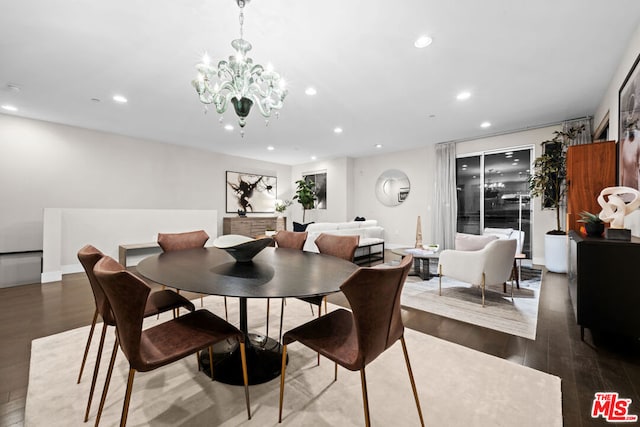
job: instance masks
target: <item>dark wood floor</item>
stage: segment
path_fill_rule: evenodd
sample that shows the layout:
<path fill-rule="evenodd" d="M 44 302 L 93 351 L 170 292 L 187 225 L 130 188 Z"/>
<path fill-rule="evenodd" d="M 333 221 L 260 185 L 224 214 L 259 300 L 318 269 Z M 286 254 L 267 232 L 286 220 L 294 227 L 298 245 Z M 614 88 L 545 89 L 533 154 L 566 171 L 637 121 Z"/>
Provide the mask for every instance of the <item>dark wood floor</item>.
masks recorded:
<path fill-rule="evenodd" d="M 594 393 L 601 391 L 617 391 L 621 397 L 633 399 L 630 413 L 640 415 L 640 342 L 636 340 L 604 340 L 587 330 L 584 343 L 580 339 L 579 328 L 575 323 L 565 275 L 546 273 L 543 280 L 536 341 L 532 341 L 415 310 L 408 310 L 405 322 L 406 326 L 501 358 L 561 377 L 562 389 L 564 426 L 609 425 L 602 419 L 592 420 L 590 414 Z M 69 274 L 60 282 L 22 286 L 0 290 L 0 427 L 23 425 L 29 366 L 31 340 L 89 324 L 94 310 L 93 298 L 85 274 Z M 336 303 L 344 302 L 339 296 L 334 296 L 329 300 Z M 77 361 L 79 367 L 81 354 Z"/>

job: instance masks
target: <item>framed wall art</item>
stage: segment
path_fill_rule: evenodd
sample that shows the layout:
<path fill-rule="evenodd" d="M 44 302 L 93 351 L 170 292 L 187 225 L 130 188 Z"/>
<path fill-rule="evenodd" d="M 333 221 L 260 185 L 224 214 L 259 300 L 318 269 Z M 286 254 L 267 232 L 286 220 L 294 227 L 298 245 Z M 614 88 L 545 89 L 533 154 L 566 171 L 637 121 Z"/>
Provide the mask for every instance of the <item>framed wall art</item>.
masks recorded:
<path fill-rule="evenodd" d="M 639 189 L 640 161 L 640 133 L 639 129 L 640 109 L 640 67 L 637 66 L 640 58 L 639 54 L 624 81 L 619 91 L 618 143 L 618 185 Z"/>
<path fill-rule="evenodd" d="M 226 213 L 234 213 L 240 211 L 244 211 L 248 213 L 271 213 L 275 212 L 275 201 L 277 197 L 277 178 L 274 176 L 260 175 L 238 172 L 226 171 Z"/>
<path fill-rule="evenodd" d="M 315 204 L 315 209 L 327 209 L 327 175 L 326 170 L 322 172 L 304 173 L 303 178 L 305 181 L 314 183 L 314 190 L 317 198 Z"/>

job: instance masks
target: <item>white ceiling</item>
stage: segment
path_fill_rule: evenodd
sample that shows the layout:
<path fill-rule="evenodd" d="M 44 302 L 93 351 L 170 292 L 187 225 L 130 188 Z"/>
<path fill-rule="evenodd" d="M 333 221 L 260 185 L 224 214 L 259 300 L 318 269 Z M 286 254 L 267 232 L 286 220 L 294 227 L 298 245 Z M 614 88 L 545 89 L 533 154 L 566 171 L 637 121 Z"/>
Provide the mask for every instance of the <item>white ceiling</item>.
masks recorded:
<path fill-rule="evenodd" d="M 231 40 L 239 36 L 238 8 L 234 0 L 24 0 L 4 2 L 0 16 L 0 103 L 18 107 L 16 115 L 178 144 L 183 144 L 239 156 L 290 164 L 310 162 L 310 157 L 363 156 L 408 149 L 433 143 L 481 137 L 593 114 L 640 19 L 640 0 L 547 0 L 525 1 L 501 0 L 407 0 L 403 1 L 329 0 L 254 0 L 245 7 L 245 38 L 253 44 L 251 55 L 256 63 L 272 63 L 288 82 L 289 93 L 279 118 L 266 127 L 257 110 L 251 111 L 244 139 L 236 132 L 223 130 L 213 109 L 206 116 L 190 83 L 202 53 L 206 50 L 215 62 L 232 54 Z M 412 43 L 421 34 L 428 34 L 435 40 L 427 49 L 416 49 Z M 130 99 L 126 105 L 115 104 L 111 99 L 116 92 Z M 455 100 L 458 92 L 469 90 L 472 98 L 463 102 Z M 303 94 L 307 86 L 314 86 L 318 92 L 313 98 Z M 226 122 L 236 122 L 233 112 L 224 114 Z M 20 86 L 19 93 L 6 88 L 7 83 Z M 482 121 L 491 121 L 492 128 L 479 128 Z M 345 130 L 339 136 L 332 132 L 337 125 Z"/>

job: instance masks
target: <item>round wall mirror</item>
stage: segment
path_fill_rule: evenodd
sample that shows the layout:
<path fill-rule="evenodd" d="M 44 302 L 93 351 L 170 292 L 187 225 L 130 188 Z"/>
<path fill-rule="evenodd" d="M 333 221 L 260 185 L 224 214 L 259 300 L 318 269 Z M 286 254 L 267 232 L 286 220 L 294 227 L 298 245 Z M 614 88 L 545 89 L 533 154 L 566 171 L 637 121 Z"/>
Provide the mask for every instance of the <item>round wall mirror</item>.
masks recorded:
<path fill-rule="evenodd" d="M 410 182 L 406 174 L 399 170 L 392 169 L 384 172 L 380 175 L 376 183 L 375 190 L 377 199 L 385 206 L 396 206 L 405 201 L 409 194 L 410 190 Z"/>

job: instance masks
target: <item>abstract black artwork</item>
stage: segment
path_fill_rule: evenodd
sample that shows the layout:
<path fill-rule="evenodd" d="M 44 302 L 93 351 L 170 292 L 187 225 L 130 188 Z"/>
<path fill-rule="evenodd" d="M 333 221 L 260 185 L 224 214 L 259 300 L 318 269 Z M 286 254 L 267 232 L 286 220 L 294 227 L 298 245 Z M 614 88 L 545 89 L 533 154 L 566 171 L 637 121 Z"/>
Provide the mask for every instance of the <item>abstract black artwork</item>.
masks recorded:
<path fill-rule="evenodd" d="M 315 209 L 327 209 L 327 172 L 317 172 L 315 173 L 306 173 L 302 175 L 305 181 L 314 183 L 314 190 L 317 198 L 315 204 Z"/>
<path fill-rule="evenodd" d="M 275 210 L 275 202 L 277 194 L 277 178 L 273 176 L 259 175 L 228 171 L 226 173 L 226 213 L 232 213 L 243 211 L 250 213 L 273 213 Z"/>

